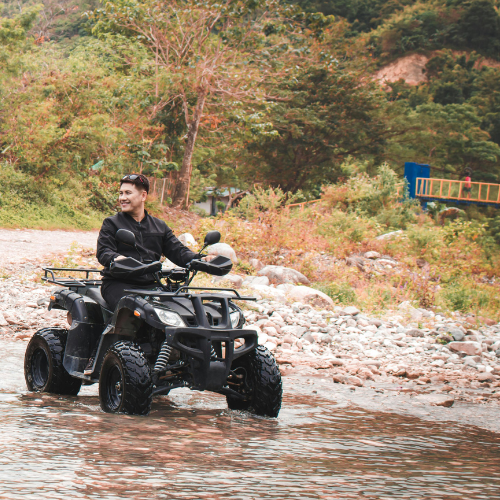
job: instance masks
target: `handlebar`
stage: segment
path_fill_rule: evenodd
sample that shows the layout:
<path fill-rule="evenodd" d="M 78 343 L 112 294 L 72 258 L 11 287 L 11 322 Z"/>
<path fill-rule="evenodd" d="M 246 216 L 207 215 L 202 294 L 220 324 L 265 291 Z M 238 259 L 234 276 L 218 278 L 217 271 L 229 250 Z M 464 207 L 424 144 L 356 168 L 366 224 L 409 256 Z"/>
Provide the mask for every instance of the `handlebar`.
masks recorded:
<path fill-rule="evenodd" d="M 115 261 L 110 264 L 110 273 L 113 277 L 120 278 L 134 278 L 149 274 L 153 274 L 161 271 L 162 264 L 158 260 L 150 263 L 142 263 L 131 257 L 126 257 L 126 258 Z"/>
<path fill-rule="evenodd" d="M 229 273 L 232 268 L 232 262 L 228 257 L 218 256 L 209 262 L 196 259 L 192 260 L 188 265 L 186 269 L 180 269 L 176 268 L 168 271 L 162 271 L 162 262 L 156 261 L 149 263 L 143 263 L 131 257 L 127 257 L 123 259 L 117 260 L 111 263 L 109 269 L 112 276 L 119 279 L 136 278 L 148 274 L 158 275 L 158 277 L 164 277 L 174 279 L 174 281 L 181 281 L 185 278 L 187 279 L 186 284 L 191 281 L 188 276 L 192 272 L 193 276 L 199 271 L 205 272 L 212 275 L 223 276 Z"/>

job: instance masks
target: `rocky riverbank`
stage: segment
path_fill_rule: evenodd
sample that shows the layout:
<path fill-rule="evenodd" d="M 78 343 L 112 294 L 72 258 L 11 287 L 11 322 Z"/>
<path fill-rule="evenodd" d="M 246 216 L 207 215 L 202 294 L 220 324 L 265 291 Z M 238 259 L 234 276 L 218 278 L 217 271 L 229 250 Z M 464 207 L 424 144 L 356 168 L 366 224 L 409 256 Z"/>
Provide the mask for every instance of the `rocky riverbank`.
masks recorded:
<path fill-rule="evenodd" d="M 327 377 L 331 382 L 354 388 L 363 386 L 378 391 L 394 390 L 426 396 L 431 404 L 450 406 L 456 401 L 490 402 L 497 405 L 500 401 L 500 324 L 482 324 L 470 316 L 466 317 L 454 312 L 450 318 L 429 310 L 414 308 L 410 303 L 402 303 L 397 311 L 388 312 L 377 318 L 366 315 L 353 306 L 342 307 L 334 304 L 328 296 L 305 285 L 297 286 L 287 281 L 304 282 L 296 271 L 278 266 L 266 266 L 259 271 L 258 276 L 241 276 L 231 275 L 218 283 L 230 284 L 245 294 L 258 296 L 258 301 L 245 303 L 246 328 L 257 329 L 259 341 L 274 353 L 285 376 L 294 374 Z M 66 326 L 66 314 L 62 311 L 47 311 L 48 298 L 53 286 L 40 283 L 41 260 L 33 259 L 20 264 L 12 263 L 3 269 L 3 276 L 0 280 L 0 335 L 6 339 L 27 340 L 38 329 L 50 325 Z M 91 255 L 83 260 L 86 265 L 95 264 Z"/>

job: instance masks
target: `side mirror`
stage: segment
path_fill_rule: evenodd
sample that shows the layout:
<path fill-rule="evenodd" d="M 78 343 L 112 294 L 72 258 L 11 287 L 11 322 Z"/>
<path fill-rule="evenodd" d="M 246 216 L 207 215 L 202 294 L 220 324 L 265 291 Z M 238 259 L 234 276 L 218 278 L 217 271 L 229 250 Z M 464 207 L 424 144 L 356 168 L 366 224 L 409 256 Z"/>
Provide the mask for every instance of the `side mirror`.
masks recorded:
<path fill-rule="evenodd" d="M 124 229 L 120 229 L 116 232 L 115 237 L 117 241 L 126 245 L 134 247 L 136 246 L 136 241 L 134 233 L 128 230 Z"/>
<path fill-rule="evenodd" d="M 220 241 L 221 235 L 219 231 L 211 231 L 206 234 L 204 242 L 204 247 L 218 243 Z"/>

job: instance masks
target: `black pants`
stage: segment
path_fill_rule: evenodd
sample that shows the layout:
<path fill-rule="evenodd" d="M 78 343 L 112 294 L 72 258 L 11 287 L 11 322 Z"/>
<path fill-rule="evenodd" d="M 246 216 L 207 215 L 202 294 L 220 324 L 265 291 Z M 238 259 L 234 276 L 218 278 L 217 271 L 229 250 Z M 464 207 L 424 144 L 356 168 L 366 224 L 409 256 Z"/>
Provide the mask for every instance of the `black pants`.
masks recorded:
<path fill-rule="evenodd" d="M 144 285 L 136 285 L 116 280 L 104 280 L 101 289 L 101 295 L 111 308 L 114 311 L 117 305 L 121 298 L 129 294 L 123 290 L 130 289 L 151 290 L 156 288 L 154 284 Z"/>

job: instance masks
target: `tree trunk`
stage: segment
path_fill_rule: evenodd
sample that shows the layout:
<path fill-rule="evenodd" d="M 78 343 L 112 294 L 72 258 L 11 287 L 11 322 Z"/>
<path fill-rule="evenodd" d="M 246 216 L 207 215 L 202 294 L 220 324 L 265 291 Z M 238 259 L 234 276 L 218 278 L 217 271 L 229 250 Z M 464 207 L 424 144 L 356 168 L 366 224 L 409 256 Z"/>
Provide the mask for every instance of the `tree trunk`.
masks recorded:
<path fill-rule="evenodd" d="M 181 169 L 178 174 L 177 179 L 172 198 L 172 205 L 177 208 L 188 207 L 188 196 L 192 170 L 192 158 L 201 119 L 203 115 L 203 110 L 207 93 L 205 88 L 199 92 L 195 109 L 192 118 L 188 124 L 188 129 L 187 140 Z"/>

